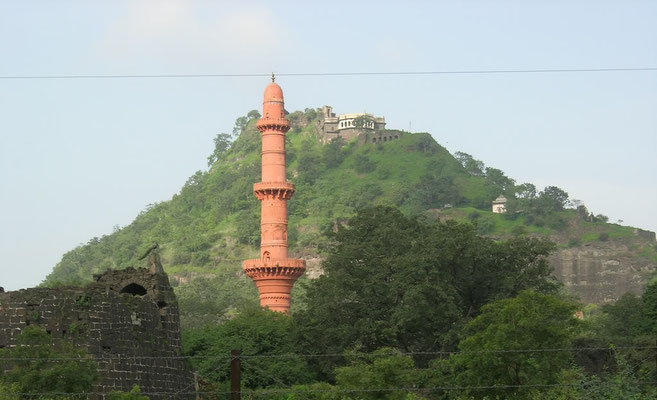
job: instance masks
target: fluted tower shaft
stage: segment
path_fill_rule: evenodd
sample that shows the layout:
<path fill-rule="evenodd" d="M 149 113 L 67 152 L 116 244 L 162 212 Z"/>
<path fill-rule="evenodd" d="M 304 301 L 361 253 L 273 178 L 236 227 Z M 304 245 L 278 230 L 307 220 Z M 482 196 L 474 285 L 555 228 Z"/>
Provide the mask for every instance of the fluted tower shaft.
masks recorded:
<path fill-rule="evenodd" d="M 290 294 L 293 284 L 305 270 L 305 260 L 288 258 L 288 237 L 287 202 L 295 192 L 294 185 L 286 180 L 285 135 L 290 127 L 289 120 L 285 119 L 283 94 L 280 86 L 272 82 L 265 90 L 263 106 L 263 117 L 257 121 L 256 126 L 261 133 L 262 147 L 261 182 L 254 184 L 254 193 L 261 202 L 261 238 L 260 259 L 244 260 L 243 265 L 246 274 L 254 280 L 259 292 L 261 305 L 275 311 L 287 313 L 290 307 Z"/>

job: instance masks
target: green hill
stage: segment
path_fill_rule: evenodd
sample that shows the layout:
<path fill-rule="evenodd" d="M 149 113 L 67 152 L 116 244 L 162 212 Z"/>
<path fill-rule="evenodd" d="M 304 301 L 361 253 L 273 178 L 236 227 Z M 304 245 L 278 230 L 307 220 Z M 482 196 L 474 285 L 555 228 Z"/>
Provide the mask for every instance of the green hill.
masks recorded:
<path fill-rule="evenodd" d="M 313 109 L 288 114 L 293 126 L 287 136 L 288 179 L 296 184 L 297 191 L 289 204 L 290 248 L 293 255 L 312 259 L 320 257 L 327 242 L 325 232 L 354 214 L 357 209 L 373 205 L 389 205 L 397 207 L 407 214 L 424 214 L 431 218 L 450 218 L 477 223 L 480 233 L 500 237 L 515 235 L 536 235 L 549 236 L 563 247 L 576 246 L 588 242 L 617 240 L 635 235 L 634 228 L 608 224 L 602 215 L 594 216 L 581 204 L 576 208 L 568 208 L 568 194 L 553 186 L 539 192 L 530 184 L 517 184 L 498 169 L 485 167 L 481 162 L 464 153 L 451 154 L 427 133 L 396 132 L 401 139 L 375 144 L 341 143 L 335 140 L 324 146 L 316 135 L 317 112 Z M 231 143 L 229 135 L 217 135 L 209 171 L 197 171 L 170 200 L 150 205 L 138 215 L 131 224 L 67 252 L 44 281 L 45 286 L 89 280 L 93 274 L 109 268 L 123 268 L 137 264 L 137 259 L 154 241 L 161 245 L 163 262 L 178 291 L 183 309 L 218 313 L 217 319 L 240 301 L 251 302 L 255 297 L 255 289 L 241 274 L 241 259 L 257 257 L 259 234 L 259 204 L 252 193 L 252 185 L 260 179 L 260 133 L 254 128 L 258 113 L 253 111 L 237 120 L 234 132 L 238 137 Z M 490 210 L 491 201 L 502 193 L 509 199 L 508 214 L 493 214 Z M 657 263 L 657 249 L 644 245 L 635 253 Z"/>

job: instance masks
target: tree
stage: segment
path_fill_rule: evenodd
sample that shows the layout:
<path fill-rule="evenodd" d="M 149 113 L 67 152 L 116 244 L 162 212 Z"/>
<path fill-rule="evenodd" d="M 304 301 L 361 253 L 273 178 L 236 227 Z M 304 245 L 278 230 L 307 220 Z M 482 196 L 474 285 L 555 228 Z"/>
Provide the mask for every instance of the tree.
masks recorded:
<path fill-rule="evenodd" d="M 260 215 L 254 210 L 243 210 L 238 213 L 238 219 L 240 222 L 236 228 L 235 237 L 238 239 L 240 243 L 255 246 L 259 245 L 260 241 Z"/>
<path fill-rule="evenodd" d="M 186 331 L 183 338 L 184 355 L 193 356 L 192 363 L 204 379 L 217 383 L 226 382 L 229 378 L 227 367 L 230 359 L 230 350 L 239 348 L 244 356 L 270 356 L 281 355 L 281 357 L 244 358 L 242 365 L 242 385 L 248 388 L 260 388 L 309 382 L 311 376 L 304 359 L 295 355 L 296 345 L 295 326 L 290 316 L 259 308 L 252 308 L 243 312 L 233 319 L 219 325 L 209 325 L 205 327 Z"/>
<path fill-rule="evenodd" d="M 376 207 L 362 210 L 344 226 L 339 226 L 323 266 L 326 275 L 307 283 L 306 309 L 294 315 L 300 326 L 301 344 L 306 352 L 340 353 L 345 349 L 354 347 L 364 351 L 373 351 L 382 347 L 392 347 L 407 351 L 432 351 L 451 344 L 453 339 L 448 333 L 459 326 L 461 321 L 476 316 L 482 306 L 492 300 L 517 295 L 519 291 L 529 288 L 550 292 L 555 289 L 545 257 L 554 246 L 546 242 L 521 238 L 502 243 L 478 236 L 474 225 L 453 223 L 431 223 L 405 216 L 395 208 Z M 315 366 L 324 377 L 329 377 L 333 367 L 340 360 L 313 360 Z"/>
<path fill-rule="evenodd" d="M 534 205 L 536 197 L 536 188 L 534 184 L 528 183 L 525 183 L 515 186 L 514 190 L 516 199 L 510 208 L 508 204 L 508 211 L 511 211 L 511 208 L 515 208 L 516 211 L 527 213 L 531 211 Z"/>
<path fill-rule="evenodd" d="M 459 344 L 459 353 L 452 355 L 449 359 L 436 362 L 434 366 L 437 370 L 437 384 L 448 383 L 465 386 L 497 386 L 547 385 L 560 383 L 562 371 L 570 367 L 571 361 L 571 353 L 564 351 L 541 351 L 544 350 L 569 348 L 573 339 L 581 330 L 581 322 L 574 317 L 576 305 L 558 298 L 528 290 L 520 293 L 517 297 L 497 301 L 482 307 L 482 313 L 466 326 L 466 337 Z M 479 390 L 468 394 L 481 398 L 529 398 L 533 397 L 532 390 L 513 388 Z"/>
<path fill-rule="evenodd" d="M 368 156 L 363 154 L 356 154 L 354 157 L 354 166 L 355 170 L 359 173 L 368 173 L 374 171 L 376 168 L 376 164 L 370 160 Z"/>
<path fill-rule="evenodd" d="M 316 109 L 312 108 L 307 108 L 305 109 L 304 110 L 304 114 L 305 118 L 309 121 L 316 119 L 318 114 Z"/>
<path fill-rule="evenodd" d="M 505 176 L 504 172 L 498 169 L 494 168 L 487 167 L 485 171 L 486 178 L 486 182 L 490 185 L 494 187 L 500 192 L 505 192 L 510 189 L 514 188 L 514 180 Z"/>
<path fill-rule="evenodd" d="M 640 309 L 642 330 L 647 334 L 653 335 L 657 336 L 657 281 L 654 281 L 649 284 L 643 294 Z"/>
<path fill-rule="evenodd" d="M 410 202 L 415 202 L 419 209 L 422 210 L 433 208 L 441 208 L 448 204 L 455 206 L 459 204 L 460 200 L 458 189 L 454 183 L 452 177 L 444 176 L 436 176 L 432 174 L 426 174 L 420 178 L 420 182 L 417 184 L 410 197 Z"/>
<path fill-rule="evenodd" d="M 472 175 L 477 176 L 484 176 L 484 171 L 485 165 L 482 161 L 474 159 L 470 154 L 463 152 L 458 151 L 454 153 L 454 157 L 458 160 L 466 171 Z"/>
<path fill-rule="evenodd" d="M 536 203 L 536 207 L 538 212 L 544 215 L 552 212 L 561 211 L 569 204 L 569 196 L 567 192 L 555 186 L 549 186 L 539 193 Z"/>
<path fill-rule="evenodd" d="M 212 166 L 219 158 L 219 157 L 229 149 L 231 144 L 231 136 L 225 133 L 221 133 L 216 135 L 217 136 L 213 139 L 215 146 L 213 152 L 208 158 L 208 166 Z"/>
<path fill-rule="evenodd" d="M 416 368 L 413 360 L 410 356 L 401 354 L 399 350 L 388 348 L 382 348 L 370 354 L 354 354 L 347 352 L 345 356 L 351 360 L 348 365 L 336 369 L 336 386 L 338 390 L 370 390 L 376 388 L 385 389 L 412 388 L 418 386 L 421 376 Z M 358 399 L 382 399 L 391 400 L 408 398 L 409 392 L 397 390 L 395 391 L 370 391 L 359 394 Z"/>
<path fill-rule="evenodd" d="M 427 154 L 434 154 L 440 150 L 441 148 L 435 140 L 430 134 L 426 133 L 418 133 L 415 145 L 409 148 L 416 151 Z"/>
<path fill-rule="evenodd" d="M 603 305 L 602 308 L 603 313 L 600 323 L 603 329 L 602 335 L 605 337 L 618 344 L 625 343 L 629 340 L 641 334 L 642 299 L 631 293 L 627 293 L 614 303 Z M 618 340 L 623 341 L 619 343 Z"/>
<path fill-rule="evenodd" d="M 322 165 L 322 159 L 316 148 L 311 141 L 304 141 L 300 155 L 298 158 L 298 162 L 297 169 L 299 174 L 296 182 L 304 184 L 312 185 L 321 174 L 323 170 Z"/>
<path fill-rule="evenodd" d="M 636 368 L 636 363 L 632 363 L 616 351 L 614 351 L 614 356 L 616 360 L 617 364 L 616 370 L 599 376 L 598 375 L 586 376 L 581 379 L 581 384 L 578 388 L 579 395 L 578 398 L 589 400 L 606 400 L 610 399 L 619 400 L 636 400 L 653 399 L 657 398 L 657 390 L 652 382 L 642 379 Z"/>
<path fill-rule="evenodd" d="M 19 387 L 21 393 L 85 393 L 90 391 L 97 374 L 97 366 L 83 350 L 74 348 L 70 342 L 63 340 L 53 342 L 49 334 L 41 328 L 34 326 L 26 326 L 18 337 L 18 345 L 0 352 L 0 370 L 5 371 L 0 377 L 0 383 L 13 388 Z"/>
<path fill-rule="evenodd" d="M 329 168 L 336 168 L 343 162 L 345 155 L 342 150 L 342 146 L 344 145 L 344 141 L 341 137 L 337 137 L 332 139 L 329 143 L 322 148 L 322 153 L 324 164 Z"/>
<path fill-rule="evenodd" d="M 258 293 L 252 282 L 244 276 L 238 277 L 235 268 L 230 268 L 224 265 L 223 268 L 219 268 L 211 277 L 205 275 L 192 280 L 188 283 L 177 288 L 176 293 L 181 309 L 186 311 L 181 314 L 181 325 L 183 330 L 192 329 L 198 329 L 208 324 L 219 324 L 232 317 L 240 311 L 257 306 Z"/>
<path fill-rule="evenodd" d="M 261 115 L 256 109 L 249 111 L 246 116 L 248 120 L 257 119 L 261 118 Z"/>
<path fill-rule="evenodd" d="M 373 122 L 372 118 L 366 115 L 360 115 L 353 120 L 353 126 L 360 129 L 365 128 L 372 127 L 373 129 Z"/>
<path fill-rule="evenodd" d="M 238 117 L 235 122 L 232 132 L 233 137 L 238 137 L 244 130 L 248 124 L 249 119 L 245 116 L 241 116 L 243 117 Z"/>

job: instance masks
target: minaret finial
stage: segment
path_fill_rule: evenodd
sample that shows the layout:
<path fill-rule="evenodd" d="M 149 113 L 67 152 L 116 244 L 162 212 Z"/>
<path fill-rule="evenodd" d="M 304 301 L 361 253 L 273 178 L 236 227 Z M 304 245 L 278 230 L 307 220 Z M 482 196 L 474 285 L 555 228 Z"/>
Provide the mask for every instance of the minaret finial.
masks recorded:
<path fill-rule="evenodd" d="M 275 81 L 275 76 L 273 72 L 272 73 L 271 78 L 273 84 Z"/>

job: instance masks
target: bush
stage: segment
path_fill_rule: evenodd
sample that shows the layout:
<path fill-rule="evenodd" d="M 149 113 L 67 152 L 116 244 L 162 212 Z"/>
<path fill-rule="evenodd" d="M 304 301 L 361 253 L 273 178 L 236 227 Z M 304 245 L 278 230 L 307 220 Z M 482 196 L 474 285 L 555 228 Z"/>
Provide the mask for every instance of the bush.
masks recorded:
<path fill-rule="evenodd" d="M 570 248 L 579 246 L 581 243 L 579 239 L 577 238 L 570 238 L 568 243 L 568 247 Z"/>
<path fill-rule="evenodd" d="M 97 364 L 90 359 L 86 360 L 87 355 L 84 351 L 74 348 L 71 342 L 62 339 L 54 344 L 47 331 L 35 326 L 26 326 L 18 337 L 18 344 L 14 347 L 0 352 L 0 370 L 5 371 L 0 377 L 0 383 L 10 388 L 20 388 L 20 392 L 27 393 L 86 393 L 92 389 L 92 384 L 97 376 Z"/>
<path fill-rule="evenodd" d="M 515 236 L 521 236 L 525 234 L 526 234 L 526 229 L 524 226 L 520 225 L 516 226 L 514 226 L 512 230 L 512 234 Z"/>
<path fill-rule="evenodd" d="M 376 168 L 376 164 L 371 161 L 367 156 L 358 154 L 354 157 L 355 163 L 355 170 L 360 173 L 366 173 L 374 171 Z"/>
<path fill-rule="evenodd" d="M 604 242 L 608 241 L 609 237 L 609 234 L 606 232 L 602 232 L 604 233 L 600 233 L 598 240 L 599 238 L 599 240 Z"/>
<path fill-rule="evenodd" d="M 472 221 L 477 219 L 480 218 L 480 214 L 477 212 L 475 211 L 468 214 L 468 219 Z"/>
<path fill-rule="evenodd" d="M 148 396 L 141 395 L 140 386 L 134 385 L 130 392 L 117 392 L 119 391 L 111 392 L 108 396 L 108 400 L 149 400 Z"/>
<path fill-rule="evenodd" d="M 477 232 L 481 235 L 485 235 L 494 232 L 496 224 L 494 220 L 485 218 L 487 219 L 480 219 L 476 220 L 475 224 L 477 228 Z"/>

